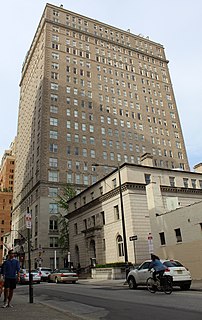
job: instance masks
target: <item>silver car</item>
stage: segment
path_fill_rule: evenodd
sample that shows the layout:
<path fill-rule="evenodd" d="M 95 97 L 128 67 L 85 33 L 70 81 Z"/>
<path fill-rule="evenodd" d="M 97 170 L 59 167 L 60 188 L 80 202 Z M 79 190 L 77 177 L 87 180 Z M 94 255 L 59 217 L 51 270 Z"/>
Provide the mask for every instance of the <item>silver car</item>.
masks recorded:
<path fill-rule="evenodd" d="M 48 277 L 49 275 L 52 271 L 52 269 L 48 267 L 40 267 L 36 269 L 39 271 L 39 272 L 41 276 L 41 281 L 48 281 Z"/>
<path fill-rule="evenodd" d="M 190 273 L 179 261 L 175 260 L 161 260 L 161 261 L 166 267 L 164 274 L 167 275 L 171 276 L 173 280 L 172 285 L 175 286 L 179 286 L 182 290 L 186 290 L 190 289 L 192 278 Z M 151 262 L 151 260 L 146 260 L 138 267 L 130 271 L 127 276 L 127 280 L 130 289 L 134 289 L 138 286 L 146 286 L 146 282 L 149 277 L 151 277 L 151 273 L 148 269 Z"/>
<path fill-rule="evenodd" d="M 78 281 L 78 277 L 77 273 L 69 269 L 65 269 L 66 268 L 62 269 L 58 269 L 52 272 L 51 273 L 48 277 L 48 281 L 50 282 L 61 283 L 68 283 L 66 282 L 76 283 Z"/>
<path fill-rule="evenodd" d="M 22 284 L 28 284 L 29 282 L 29 271 L 25 269 L 21 269 L 20 272 L 20 279 L 19 283 Z M 33 276 L 33 283 L 40 283 L 41 281 L 41 277 L 38 271 L 39 270 L 32 270 L 31 273 Z"/>

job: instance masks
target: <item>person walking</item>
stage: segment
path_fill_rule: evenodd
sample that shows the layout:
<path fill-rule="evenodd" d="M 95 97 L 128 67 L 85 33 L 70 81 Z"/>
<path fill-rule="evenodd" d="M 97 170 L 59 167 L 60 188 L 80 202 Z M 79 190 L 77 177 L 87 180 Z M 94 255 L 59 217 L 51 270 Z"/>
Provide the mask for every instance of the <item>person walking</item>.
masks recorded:
<path fill-rule="evenodd" d="M 1 276 L 0 283 L 0 288 L 1 286 L 0 291 L 0 298 L 2 293 L 3 291 L 4 293 L 4 301 L 2 302 L 6 303 L 6 296 L 4 288 L 4 280 L 3 273 L 4 275 L 3 270 L 4 266 L 7 259 L 8 259 L 8 255 L 7 254 L 6 259 L 3 263 L 1 267 L 1 273 L 0 278 Z"/>
<path fill-rule="evenodd" d="M 18 282 L 20 279 L 20 266 L 19 261 L 14 258 L 14 254 L 13 250 L 9 250 L 8 254 L 8 258 L 5 262 L 3 269 L 4 283 L 5 296 L 5 300 L 3 306 L 2 305 L 3 308 L 8 307 L 12 307 L 11 302 L 13 296 L 13 292 L 16 287 L 16 273 L 18 277 Z"/>

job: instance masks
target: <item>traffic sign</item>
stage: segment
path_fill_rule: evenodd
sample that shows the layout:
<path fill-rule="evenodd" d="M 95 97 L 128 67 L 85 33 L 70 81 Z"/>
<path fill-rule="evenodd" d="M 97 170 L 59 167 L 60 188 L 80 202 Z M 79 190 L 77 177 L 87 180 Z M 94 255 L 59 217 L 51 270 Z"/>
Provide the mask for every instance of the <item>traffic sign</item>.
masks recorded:
<path fill-rule="evenodd" d="M 136 235 L 129 237 L 129 240 L 132 241 L 137 240 L 137 235 Z"/>

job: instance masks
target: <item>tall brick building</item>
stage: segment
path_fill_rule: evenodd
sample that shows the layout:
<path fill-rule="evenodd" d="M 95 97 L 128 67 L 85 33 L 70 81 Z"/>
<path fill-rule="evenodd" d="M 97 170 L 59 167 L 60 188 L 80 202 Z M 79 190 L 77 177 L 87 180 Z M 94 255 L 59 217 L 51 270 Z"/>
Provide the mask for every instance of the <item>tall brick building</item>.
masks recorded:
<path fill-rule="evenodd" d="M 4 234 L 10 231 L 11 225 L 11 217 L 13 197 L 14 176 L 15 158 L 15 144 L 14 142 L 11 146 L 9 150 L 6 150 L 3 156 L 1 161 L 0 172 L 0 236 L 1 234 L 0 243 L 0 264 L 7 251 L 3 253 L 3 238 Z"/>
<path fill-rule="evenodd" d="M 169 72 L 168 65 L 163 46 L 148 39 L 67 10 L 63 8 L 47 4 L 24 62 L 22 71 L 19 114 L 14 197 L 13 228 L 25 233 L 24 216 L 28 206 L 32 212 L 33 228 L 32 233 L 33 255 L 32 260 L 38 263 L 39 259 L 38 251 L 40 247 L 40 258 L 44 265 L 53 265 L 54 253 L 58 248 L 58 207 L 54 200 L 65 183 L 72 183 L 78 192 L 95 182 L 108 171 L 107 165 L 117 165 L 117 161 L 139 164 L 141 155 L 147 152 L 153 155 L 155 167 L 189 169 L 189 166 Z M 94 162 L 106 164 L 106 168 L 91 168 Z"/>

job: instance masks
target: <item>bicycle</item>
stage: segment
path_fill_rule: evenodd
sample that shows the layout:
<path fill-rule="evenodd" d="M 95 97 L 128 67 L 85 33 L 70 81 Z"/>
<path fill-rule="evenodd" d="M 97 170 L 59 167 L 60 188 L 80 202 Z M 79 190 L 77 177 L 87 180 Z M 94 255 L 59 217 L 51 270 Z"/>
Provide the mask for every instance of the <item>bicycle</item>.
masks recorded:
<path fill-rule="evenodd" d="M 157 274 L 156 280 L 157 279 L 156 281 L 151 277 L 148 278 L 146 284 L 147 284 L 147 288 L 149 292 L 154 293 L 158 291 L 164 292 L 166 294 L 171 294 L 173 290 L 172 283 L 172 277 L 168 275 L 163 275 L 160 279 Z"/>

